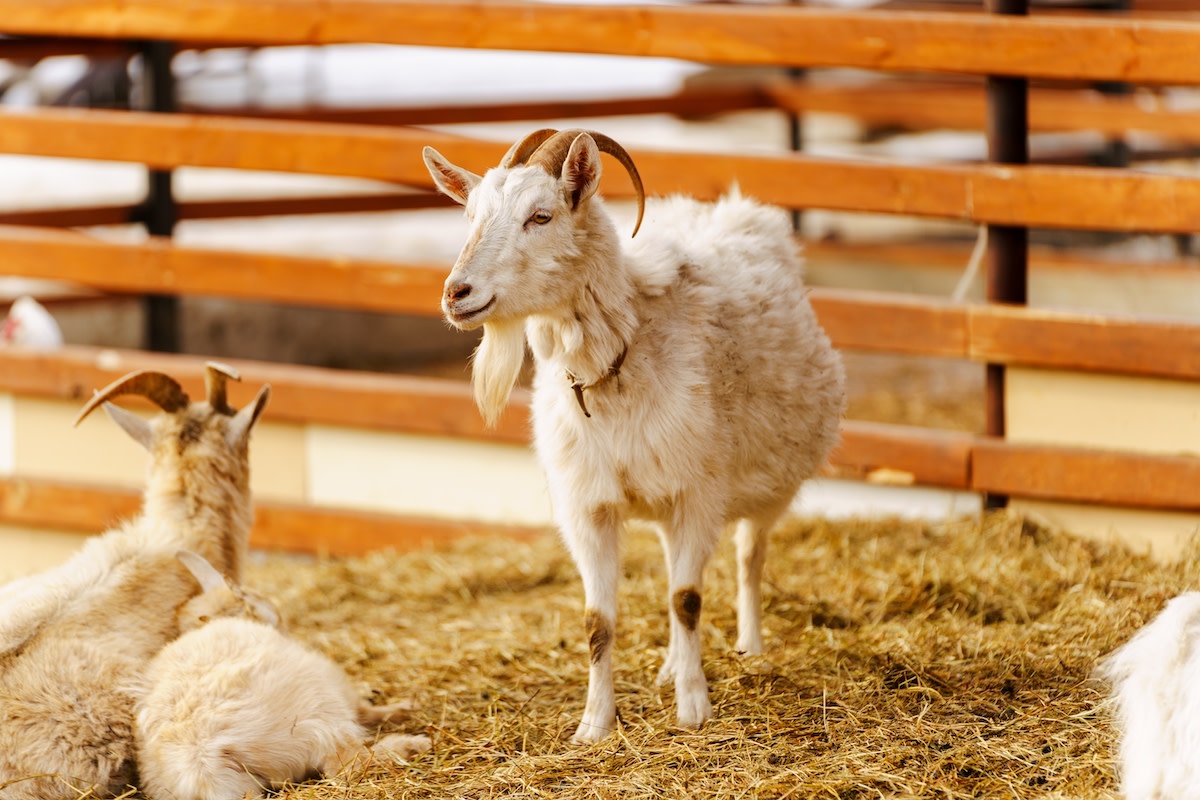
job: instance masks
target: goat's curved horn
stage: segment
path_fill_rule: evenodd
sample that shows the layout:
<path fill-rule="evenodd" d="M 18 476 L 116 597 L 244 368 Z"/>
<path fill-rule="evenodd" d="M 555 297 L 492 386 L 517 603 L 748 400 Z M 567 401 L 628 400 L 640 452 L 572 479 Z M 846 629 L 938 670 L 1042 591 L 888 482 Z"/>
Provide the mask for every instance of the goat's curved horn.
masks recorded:
<path fill-rule="evenodd" d="M 548 139 L 559 132 L 554 129 L 547 128 L 532 132 L 521 140 L 513 144 L 501 160 L 499 167 L 508 168 L 525 164 L 529 157 Z"/>
<path fill-rule="evenodd" d="M 96 408 L 117 396 L 131 394 L 143 396 L 168 413 L 172 413 L 186 407 L 189 402 L 188 396 L 177 381 L 163 373 L 149 370 L 141 370 L 126 375 L 98 392 L 91 398 L 78 415 L 73 424 L 77 426 Z"/>
<path fill-rule="evenodd" d="M 592 130 L 576 129 L 568 129 L 549 135 L 527 158 L 530 165 L 540 165 L 553 175 L 559 175 L 571 145 L 578 136 L 585 133 L 591 137 L 599 150 L 612 156 L 625 168 L 631 179 L 636 193 L 638 205 L 638 213 L 632 236 L 636 236 L 643 218 L 645 201 L 644 188 L 638 171 L 629 153 L 618 143 L 609 136 Z M 525 138 L 528 140 L 545 132 L 539 131 Z"/>
<path fill-rule="evenodd" d="M 232 416 L 234 411 L 227 402 L 226 385 L 228 380 L 240 381 L 241 377 L 237 370 L 230 366 L 216 361 L 208 361 L 206 365 L 205 379 L 207 399 L 210 406 L 217 412 Z"/>

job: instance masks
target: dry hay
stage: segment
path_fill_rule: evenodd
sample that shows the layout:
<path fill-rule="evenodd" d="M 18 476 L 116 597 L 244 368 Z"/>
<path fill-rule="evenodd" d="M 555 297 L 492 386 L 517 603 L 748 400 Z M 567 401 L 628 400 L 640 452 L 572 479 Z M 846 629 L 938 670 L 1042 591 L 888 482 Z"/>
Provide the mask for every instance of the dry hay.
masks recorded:
<path fill-rule="evenodd" d="M 1086 542 L 998 512 L 982 520 L 950 523 L 790 521 L 775 535 L 765 594 L 766 656 L 743 659 L 734 650 L 732 547 L 727 543 L 707 575 L 704 632 L 715 719 L 698 732 L 675 728 L 672 691 L 653 684 L 666 644 L 663 567 L 653 534 L 631 530 L 627 543 L 615 664 L 621 730 L 597 745 L 576 748 L 567 741 L 582 708 L 587 674 L 580 584 L 560 544 L 551 538 L 531 544 L 476 539 L 441 552 L 298 563 L 274 556 L 251 572 L 251 581 L 280 598 L 295 634 L 330 654 L 381 700 L 416 698 L 423 708 L 396 729 L 431 732 L 435 749 L 404 764 L 378 764 L 349 785 L 324 780 L 287 789 L 287 798 L 548 797 L 560 798 L 957 797 L 1104 797 L 1113 795 L 1112 733 L 1100 686 L 1088 681 L 1093 664 L 1189 584 L 1197 559 L 1164 566 L 1117 546 Z"/>

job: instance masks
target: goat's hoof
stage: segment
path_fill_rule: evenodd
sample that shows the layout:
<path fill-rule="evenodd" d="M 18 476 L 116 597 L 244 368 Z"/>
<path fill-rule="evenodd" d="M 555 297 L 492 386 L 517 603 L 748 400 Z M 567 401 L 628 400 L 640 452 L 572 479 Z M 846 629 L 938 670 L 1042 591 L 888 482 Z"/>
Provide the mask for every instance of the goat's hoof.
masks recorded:
<path fill-rule="evenodd" d="M 706 690 L 702 692 L 689 695 L 681 695 L 677 692 L 676 700 L 677 706 L 677 720 L 680 727 L 696 729 L 700 727 L 711 718 L 712 710 L 711 704 Z"/>
<path fill-rule="evenodd" d="M 763 643 L 761 638 L 748 638 L 745 640 L 739 639 L 735 648 L 737 652 L 744 656 L 756 656 L 761 655 L 764 651 Z"/>
<path fill-rule="evenodd" d="M 599 742 L 611 733 L 615 726 L 606 726 L 596 725 L 586 722 L 581 722 L 575 732 L 571 739 L 572 744 L 583 745 Z"/>
<path fill-rule="evenodd" d="M 403 759 L 407 759 L 424 752 L 428 752 L 433 746 L 429 736 L 423 735 L 390 734 L 380 739 L 372 747 L 373 752 L 385 752 Z"/>

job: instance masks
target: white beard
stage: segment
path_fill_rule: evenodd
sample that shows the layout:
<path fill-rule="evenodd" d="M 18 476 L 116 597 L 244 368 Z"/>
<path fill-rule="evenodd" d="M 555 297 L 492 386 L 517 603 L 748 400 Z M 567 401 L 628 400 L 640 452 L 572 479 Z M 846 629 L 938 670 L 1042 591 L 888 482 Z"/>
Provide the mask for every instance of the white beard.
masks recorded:
<path fill-rule="evenodd" d="M 525 338 L 523 321 L 517 320 L 485 321 L 483 338 L 473 357 L 472 368 L 472 378 L 475 401 L 488 427 L 493 427 L 503 411 L 519 376 L 525 358 Z"/>

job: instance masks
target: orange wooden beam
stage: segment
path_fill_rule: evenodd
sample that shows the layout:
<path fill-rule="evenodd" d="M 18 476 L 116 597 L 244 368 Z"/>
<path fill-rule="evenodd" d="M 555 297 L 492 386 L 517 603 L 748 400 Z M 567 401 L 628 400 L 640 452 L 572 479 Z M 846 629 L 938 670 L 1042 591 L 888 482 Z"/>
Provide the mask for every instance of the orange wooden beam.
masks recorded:
<path fill-rule="evenodd" d="M 805 67 L 841 66 L 898 71 L 930 71 L 1169 84 L 1200 82 L 1200 65 L 1195 58 L 1198 24 L 1186 21 L 1138 17 L 1060 15 L 1005 18 L 970 13 L 848 11 L 812 8 L 713 6 L 684 7 L 567 5 L 469 0 L 408 1 L 397 0 L 257 0 L 40 0 L 0 0 L 0 31 L 11 34 L 66 35 L 129 39 L 150 38 L 208 42 L 306 45 L 365 42 L 433 46 L 578 52 L 678 58 L 705 62 Z"/>
<path fill-rule="evenodd" d="M 1200 216 L 1200 178 L 1076 167 L 973 165 L 905 165 L 831 160 L 799 155 L 768 156 L 634 150 L 633 155 L 650 194 L 684 193 L 703 198 L 717 198 L 736 182 L 747 195 L 778 205 L 942 217 L 998 224 L 1131 231 L 1191 232 Z M 418 129 L 259 120 L 69 109 L 0 112 L 0 153 L 141 162 L 158 169 L 200 166 L 357 176 L 428 188 L 432 185 L 421 159 L 421 148 L 430 144 L 464 167 L 481 173 L 498 162 L 508 143 L 486 142 Z M 617 198 L 630 196 L 629 179 L 617 168 L 606 172 L 603 193 Z"/>
<path fill-rule="evenodd" d="M 972 485 L 974 489 L 998 494 L 1060 501 L 1200 512 L 1200 458 L 1187 456 L 1169 456 L 1015 443 L 982 438 L 973 445 Z"/>
<path fill-rule="evenodd" d="M 270 550 L 339 556 L 352 556 L 387 548 L 403 551 L 442 546 L 467 536 L 498 536 L 525 540 L 547 535 L 548 529 L 529 526 L 515 526 L 472 521 L 387 514 L 259 500 L 255 502 L 255 520 L 250 539 L 251 547 Z M 97 534 L 135 515 L 141 507 L 140 493 L 132 489 L 17 477 L 0 477 L 0 522 L 13 525 L 59 529 Z"/>

